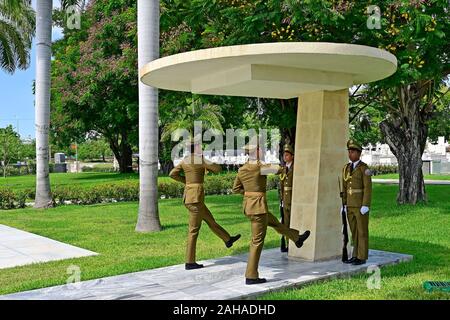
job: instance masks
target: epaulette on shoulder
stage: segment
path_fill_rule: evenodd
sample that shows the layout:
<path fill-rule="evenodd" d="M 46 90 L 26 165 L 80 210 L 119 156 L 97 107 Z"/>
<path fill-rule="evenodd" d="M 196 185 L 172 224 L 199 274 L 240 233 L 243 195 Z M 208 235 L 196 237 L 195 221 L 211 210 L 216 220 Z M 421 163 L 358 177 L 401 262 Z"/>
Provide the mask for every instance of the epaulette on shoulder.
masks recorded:
<path fill-rule="evenodd" d="M 361 166 L 361 171 L 362 171 L 364 175 L 371 176 L 373 175 L 372 169 L 371 171 L 369 167 L 365 162 L 364 164 L 362 161 L 360 168 Z"/>

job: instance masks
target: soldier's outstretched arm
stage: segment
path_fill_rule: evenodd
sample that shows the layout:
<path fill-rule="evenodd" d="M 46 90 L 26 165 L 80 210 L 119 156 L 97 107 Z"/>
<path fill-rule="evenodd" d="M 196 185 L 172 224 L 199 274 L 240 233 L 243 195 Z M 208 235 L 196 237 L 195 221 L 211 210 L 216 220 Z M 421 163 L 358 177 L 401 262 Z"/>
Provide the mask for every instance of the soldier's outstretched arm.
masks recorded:
<path fill-rule="evenodd" d="M 260 170 L 260 174 L 263 175 L 275 174 L 278 175 L 282 173 L 283 171 L 283 167 L 279 165 L 267 164 L 263 164 L 265 165 L 261 165 Z"/>
<path fill-rule="evenodd" d="M 170 171 L 169 176 L 171 178 L 177 181 L 184 183 L 186 183 L 186 181 L 185 176 L 183 176 L 180 174 L 183 169 L 181 163 L 174 168 Z"/>
<path fill-rule="evenodd" d="M 243 194 L 244 192 L 244 188 L 242 183 L 239 178 L 239 176 L 236 176 L 233 186 L 232 191 L 234 193 L 239 193 Z"/>
<path fill-rule="evenodd" d="M 279 175 L 282 173 L 283 173 L 284 168 L 280 165 L 278 165 L 278 169 L 276 174 Z"/>
<path fill-rule="evenodd" d="M 219 173 L 221 170 L 221 166 L 218 164 L 212 162 L 205 159 L 204 161 L 205 165 L 205 168 L 209 171 L 213 172 L 214 173 Z"/>

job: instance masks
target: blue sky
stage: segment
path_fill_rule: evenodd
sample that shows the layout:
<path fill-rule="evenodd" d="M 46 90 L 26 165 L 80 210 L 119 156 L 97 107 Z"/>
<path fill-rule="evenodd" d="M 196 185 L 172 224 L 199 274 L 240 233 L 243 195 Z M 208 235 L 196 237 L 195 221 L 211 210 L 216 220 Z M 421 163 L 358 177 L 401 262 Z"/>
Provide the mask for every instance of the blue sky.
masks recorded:
<path fill-rule="evenodd" d="M 35 137 L 34 128 L 34 96 L 32 93 L 32 83 L 35 78 L 35 43 L 34 41 L 31 53 L 31 65 L 26 71 L 18 70 L 12 75 L 6 73 L 0 69 L 0 127 L 4 127 L 10 124 L 17 130 L 17 125 L 20 134 L 22 138 Z M 62 37 L 61 29 L 53 28 L 52 40 L 56 40 Z M 54 0 L 54 7 L 59 7 L 59 0 Z M 36 0 L 33 0 L 32 2 L 34 9 Z"/>

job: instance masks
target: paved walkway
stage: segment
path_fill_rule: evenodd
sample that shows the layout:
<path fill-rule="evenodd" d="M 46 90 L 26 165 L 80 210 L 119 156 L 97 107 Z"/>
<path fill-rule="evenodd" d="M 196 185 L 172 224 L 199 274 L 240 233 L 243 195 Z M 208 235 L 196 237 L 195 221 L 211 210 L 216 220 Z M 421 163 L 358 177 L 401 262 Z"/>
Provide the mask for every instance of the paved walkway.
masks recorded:
<path fill-rule="evenodd" d="M 376 183 L 385 184 L 398 184 L 400 180 L 396 179 L 372 179 L 372 182 Z M 450 180 L 424 180 L 425 185 L 426 184 L 435 185 L 450 185 Z"/>
<path fill-rule="evenodd" d="M 368 264 L 360 266 L 345 265 L 339 260 L 332 260 L 320 262 L 307 262 L 289 259 L 285 253 L 280 253 L 278 249 L 263 250 L 259 269 L 261 277 L 267 277 L 268 283 L 248 286 L 244 284 L 244 274 L 246 266 L 247 255 L 230 256 L 203 261 L 205 268 L 194 270 L 184 270 L 184 265 L 178 265 L 77 283 L 0 296 L 0 300 L 9 299 L 55 300 L 72 299 L 85 299 L 94 300 L 113 299 L 118 300 L 131 299 L 136 300 L 140 299 L 209 300 L 244 299 L 253 297 L 274 290 L 302 285 L 322 279 L 336 277 L 341 277 L 360 272 L 366 272 L 370 265 L 382 266 L 411 260 L 413 256 L 374 250 L 370 250 Z"/>
<path fill-rule="evenodd" d="M 44 262 L 95 255 L 97 255 L 97 253 L 83 249 L 57 241 L 44 237 L 0 224 L 0 269 L 9 268 L 33 263 Z"/>

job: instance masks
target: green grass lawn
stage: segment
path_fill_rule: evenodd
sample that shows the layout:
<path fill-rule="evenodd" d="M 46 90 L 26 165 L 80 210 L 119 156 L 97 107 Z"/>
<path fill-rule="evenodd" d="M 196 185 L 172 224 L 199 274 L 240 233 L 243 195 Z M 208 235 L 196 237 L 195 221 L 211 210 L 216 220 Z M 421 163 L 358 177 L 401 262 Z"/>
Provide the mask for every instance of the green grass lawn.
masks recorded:
<path fill-rule="evenodd" d="M 443 174 L 437 175 L 439 174 L 434 174 L 432 175 L 425 175 L 424 178 L 426 180 L 450 180 L 450 174 Z M 384 175 L 378 175 L 372 177 L 375 179 L 399 179 L 399 175 L 397 174 L 382 174 Z"/>
<path fill-rule="evenodd" d="M 50 173 L 50 181 L 52 186 L 59 185 L 57 186 L 71 185 L 75 184 L 89 187 L 101 183 L 115 182 L 118 181 L 135 180 L 139 179 L 138 173 L 127 173 L 129 174 L 115 173 L 88 172 L 84 173 Z M 35 175 L 23 175 L 25 176 L 0 177 L 0 187 L 10 187 L 17 190 L 20 189 L 35 189 Z M 159 179 L 171 179 L 166 176 L 164 177 L 159 177 Z"/>
<path fill-rule="evenodd" d="M 10 293 L 55 285 L 64 284 L 67 278 L 67 268 L 71 265 L 78 265 L 82 272 L 81 279 L 85 280 L 184 263 L 185 244 L 187 231 L 187 213 L 180 199 L 160 200 L 160 213 L 163 231 L 158 233 L 142 234 L 134 232 L 138 207 L 137 203 L 102 204 L 89 206 L 62 206 L 46 210 L 24 209 L 0 211 L 0 224 L 4 224 L 97 252 L 98 256 L 73 259 L 38 264 L 0 270 L 0 294 Z M 263 298 L 278 299 L 425 299 L 450 298 L 448 294 L 427 294 L 421 287 L 424 280 L 450 280 L 450 218 L 450 186 L 428 186 L 427 191 L 430 199 L 428 205 L 410 206 L 396 206 L 395 201 L 397 185 L 374 185 L 374 196 L 370 224 L 370 248 L 412 254 L 415 259 L 411 262 L 381 269 L 382 286 L 380 290 L 366 290 L 366 274 L 352 278 L 332 280 L 300 289 L 268 294 Z M 242 238 L 230 249 L 226 249 L 223 243 L 204 224 L 198 240 L 198 260 L 247 252 L 250 239 L 250 224 L 241 212 L 240 207 L 242 198 L 238 195 L 223 196 L 207 196 L 206 201 L 217 220 L 231 233 L 242 233 Z M 279 245 L 279 237 L 274 230 L 269 228 L 264 248 L 271 248 Z M 276 191 L 269 191 L 269 204 L 273 212 L 278 216 Z"/>
<path fill-rule="evenodd" d="M 136 233 L 134 229 L 136 224 L 138 204 L 134 202 L 85 206 L 62 206 L 46 210 L 24 209 L 0 211 L 0 223 L 45 236 L 99 253 L 100 256 L 72 259 L 0 270 L 0 294 L 32 289 L 65 283 L 67 276 L 67 268 L 72 264 L 80 266 L 83 280 L 184 263 L 185 245 L 187 231 L 188 215 L 180 199 L 161 200 L 159 205 L 161 222 L 164 228 L 162 232 L 149 234 Z M 246 217 L 242 214 L 240 206 L 243 197 L 237 195 L 228 196 L 207 196 L 207 202 L 217 221 L 221 224 L 232 234 L 241 233 L 243 237 L 228 250 L 222 241 L 218 238 L 203 224 L 197 246 L 197 254 L 198 260 L 242 253 L 247 252 L 250 239 L 250 225 Z M 274 231 L 268 234 L 266 243 L 267 247 L 275 247 L 279 242 L 279 238 Z M 276 192 L 271 193 L 273 209 L 276 210 Z"/>
<path fill-rule="evenodd" d="M 55 186 L 74 185 L 74 184 L 89 187 L 97 184 L 131 180 L 138 180 L 140 174 L 136 173 L 92 172 L 86 172 L 82 173 L 50 173 L 50 180 L 51 186 Z M 22 175 L 24 176 L 19 176 L 5 177 L 7 178 L 0 177 L 0 187 L 9 187 L 16 190 L 31 189 L 35 189 L 35 175 Z M 159 175 L 159 181 L 171 180 L 171 178 L 166 175 Z M 226 171 L 223 171 L 219 174 L 226 174 Z"/>
<path fill-rule="evenodd" d="M 262 299 L 402 299 L 450 299 L 450 293 L 428 293 L 421 288 L 424 281 L 431 280 L 450 281 L 450 186 L 439 186 L 431 185 L 426 187 L 430 203 L 426 205 L 410 206 L 397 206 L 394 201 L 398 186 L 390 185 L 374 185 L 374 197 L 369 225 L 370 238 L 369 243 L 370 248 L 414 255 L 412 262 L 381 268 L 381 289 L 367 289 L 367 280 L 370 275 L 365 273 L 357 276 L 325 281 L 318 284 L 308 285 L 299 289 L 294 289 L 270 293 L 262 297 Z"/>

